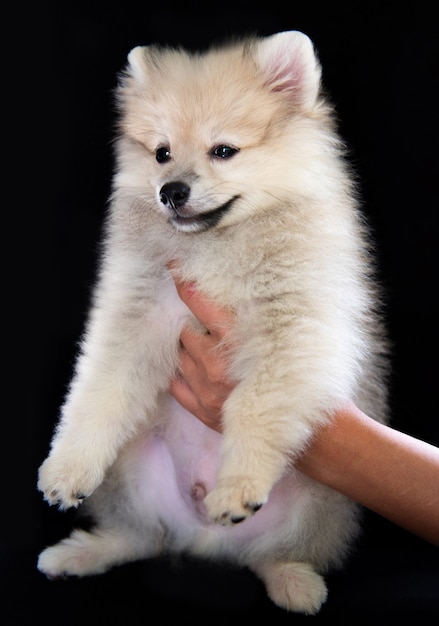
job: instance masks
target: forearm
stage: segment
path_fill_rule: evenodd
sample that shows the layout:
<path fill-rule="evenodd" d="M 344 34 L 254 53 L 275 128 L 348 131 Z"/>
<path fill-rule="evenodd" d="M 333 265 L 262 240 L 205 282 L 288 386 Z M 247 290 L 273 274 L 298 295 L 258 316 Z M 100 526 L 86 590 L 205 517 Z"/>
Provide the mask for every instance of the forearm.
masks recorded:
<path fill-rule="evenodd" d="M 308 451 L 297 463 L 299 469 L 314 479 L 337 490 L 393 522 L 434 544 L 439 545 L 439 449 L 376 422 L 352 405 L 338 412 L 333 421 L 319 430 Z"/>

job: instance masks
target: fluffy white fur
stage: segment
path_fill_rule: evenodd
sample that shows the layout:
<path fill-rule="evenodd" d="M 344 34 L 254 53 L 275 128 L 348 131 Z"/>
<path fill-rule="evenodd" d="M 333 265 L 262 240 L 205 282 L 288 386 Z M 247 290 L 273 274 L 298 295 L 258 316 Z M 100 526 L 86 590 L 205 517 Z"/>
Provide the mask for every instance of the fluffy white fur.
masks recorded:
<path fill-rule="evenodd" d="M 98 281 L 76 368 L 47 460 L 41 465 L 38 485 L 48 502 L 66 508 L 81 505 L 96 519 L 92 532 L 78 531 L 40 555 L 38 567 L 49 576 L 97 574 L 125 561 L 180 551 L 249 567 L 263 579 L 272 601 L 288 610 L 315 614 L 327 596 L 322 573 L 340 564 L 358 529 L 356 504 L 294 470 L 293 458 L 305 448 L 313 432 L 346 399 L 353 399 L 365 412 L 381 421 L 386 421 L 385 346 L 371 259 L 369 237 L 357 207 L 354 186 L 334 124 L 333 111 L 321 92 L 320 67 L 309 38 L 298 32 L 283 32 L 267 38 L 235 42 L 198 54 L 151 46 L 133 49 L 116 93 L 121 118 L 116 147 L 117 164 Z M 177 369 L 179 333 L 191 314 L 179 300 L 167 267 L 169 260 L 176 260 L 183 279 L 196 282 L 200 291 L 236 312 L 236 327 L 226 330 L 234 347 L 230 372 L 238 383 L 224 406 L 223 436 L 209 430 L 175 403 L 166 390 Z"/>

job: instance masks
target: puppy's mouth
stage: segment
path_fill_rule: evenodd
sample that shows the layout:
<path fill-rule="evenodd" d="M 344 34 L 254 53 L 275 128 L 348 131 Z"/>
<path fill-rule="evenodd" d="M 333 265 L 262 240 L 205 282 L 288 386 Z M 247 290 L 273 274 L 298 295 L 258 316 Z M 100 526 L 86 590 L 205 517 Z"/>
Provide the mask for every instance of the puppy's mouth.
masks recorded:
<path fill-rule="evenodd" d="M 214 209 L 203 213 L 195 214 L 190 214 L 184 206 L 180 207 L 172 207 L 172 213 L 169 218 L 170 223 L 178 230 L 184 232 L 198 232 L 208 230 L 214 228 L 231 208 L 233 204 L 239 197 L 238 195 L 231 198 L 225 203 Z"/>

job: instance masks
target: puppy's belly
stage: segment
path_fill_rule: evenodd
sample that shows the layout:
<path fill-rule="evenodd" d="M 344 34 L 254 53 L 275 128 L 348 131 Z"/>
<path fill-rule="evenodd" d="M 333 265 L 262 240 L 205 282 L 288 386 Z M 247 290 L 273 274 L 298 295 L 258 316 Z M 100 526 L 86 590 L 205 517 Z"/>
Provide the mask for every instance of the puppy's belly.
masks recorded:
<path fill-rule="evenodd" d="M 310 491 L 303 488 L 305 479 L 300 473 L 292 472 L 287 474 L 273 487 L 268 502 L 251 518 L 233 527 L 224 527 L 213 522 L 208 518 L 203 500 L 206 494 L 214 488 L 220 463 L 221 435 L 203 425 L 200 421 L 180 407 L 173 399 L 169 398 L 166 403 L 167 425 L 163 433 L 148 436 L 135 442 L 129 452 L 133 463 L 131 480 L 135 477 L 135 498 L 139 498 L 146 511 L 153 507 L 161 519 L 171 526 L 186 527 L 195 533 L 208 529 L 211 534 L 238 540 L 256 538 L 266 531 L 281 526 L 288 518 L 291 525 L 291 507 L 293 501 L 295 517 L 300 519 L 300 512 L 304 511 L 310 499 Z"/>
<path fill-rule="evenodd" d="M 128 450 L 131 480 L 135 477 L 135 487 L 137 494 L 147 507 L 152 505 L 159 513 L 161 517 L 173 519 L 181 523 L 202 524 L 209 523 L 203 502 L 205 496 L 214 486 L 219 464 L 221 435 L 206 427 L 169 397 L 165 404 L 163 421 L 166 425 L 163 431 L 145 436 L 132 444 Z M 125 473 L 129 466 L 125 465 Z"/>

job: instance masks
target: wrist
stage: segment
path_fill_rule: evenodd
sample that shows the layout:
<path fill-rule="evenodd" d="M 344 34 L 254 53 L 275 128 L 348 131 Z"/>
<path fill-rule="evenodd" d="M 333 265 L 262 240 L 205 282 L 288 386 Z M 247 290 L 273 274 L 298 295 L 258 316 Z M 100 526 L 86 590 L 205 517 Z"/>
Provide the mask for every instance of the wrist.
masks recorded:
<path fill-rule="evenodd" d="M 345 484 L 354 480 L 354 471 L 357 465 L 361 448 L 358 444 L 364 440 L 367 424 L 373 420 L 365 415 L 353 404 L 348 404 L 336 411 L 329 421 L 317 429 L 306 451 L 297 461 L 296 466 L 304 473 L 315 480 L 340 491 L 344 491 Z"/>

